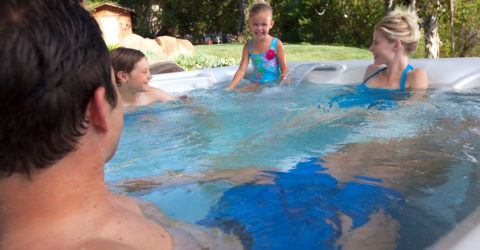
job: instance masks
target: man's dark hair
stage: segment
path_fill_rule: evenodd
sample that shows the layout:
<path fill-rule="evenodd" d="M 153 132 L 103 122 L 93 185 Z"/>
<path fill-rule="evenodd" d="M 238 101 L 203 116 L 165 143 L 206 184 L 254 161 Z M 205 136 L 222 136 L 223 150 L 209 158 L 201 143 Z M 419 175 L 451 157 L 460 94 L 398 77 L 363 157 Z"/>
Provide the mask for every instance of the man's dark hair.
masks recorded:
<path fill-rule="evenodd" d="M 77 148 L 79 138 L 85 133 L 88 122 L 85 117 L 87 106 L 96 89 L 101 86 L 106 89 L 106 100 L 114 107 L 117 103 L 117 94 L 111 82 L 111 69 L 108 52 L 98 25 L 91 15 L 81 6 L 78 0 L 0 0 L 0 173 L 0 177 L 7 177 L 14 173 L 30 174 L 33 169 L 47 168 Z"/>

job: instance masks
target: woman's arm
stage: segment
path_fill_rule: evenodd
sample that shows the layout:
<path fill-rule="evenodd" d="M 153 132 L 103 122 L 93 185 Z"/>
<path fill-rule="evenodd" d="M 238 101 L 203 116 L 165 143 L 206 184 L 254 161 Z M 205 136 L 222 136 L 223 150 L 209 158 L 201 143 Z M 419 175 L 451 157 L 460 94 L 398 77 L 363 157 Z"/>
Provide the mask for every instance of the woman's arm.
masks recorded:
<path fill-rule="evenodd" d="M 232 80 L 226 90 L 233 90 L 237 85 L 243 78 L 244 77 L 248 67 L 249 59 L 249 42 L 246 42 L 244 46 L 242 54 L 242 58 L 239 67 L 236 72 Z"/>
<path fill-rule="evenodd" d="M 425 70 L 423 69 L 415 69 L 409 74 L 409 78 L 410 78 L 408 82 L 409 84 L 409 88 L 413 90 L 424 90 L 428 89 L 428 76 Z"/>

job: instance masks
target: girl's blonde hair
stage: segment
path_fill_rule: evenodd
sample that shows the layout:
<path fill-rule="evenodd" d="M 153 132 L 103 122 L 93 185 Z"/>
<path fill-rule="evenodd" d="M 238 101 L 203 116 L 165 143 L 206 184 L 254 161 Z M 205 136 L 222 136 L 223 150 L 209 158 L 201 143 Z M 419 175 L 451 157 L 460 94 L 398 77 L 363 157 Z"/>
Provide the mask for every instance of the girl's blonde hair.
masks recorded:
<path fill-rule="evenodd" d="M 270 13 L 271 14 L 273 14 L 273 10 L 272 8 L 267 2 L 263 1 L 259 1 L 253 5 L 250 9 L 249 13 L 249 17 L 250 17 L 256 14 L 266 11 Z"/>
<path fill-rule="evenodd" d="M 375 25 L 375 29 L 383 34 L 388 40 L 393 41 L 398 40 L 405 46 L 405 51 L 409 54 L 413 53 L 417 48 L 419 40 L 421 36 L 418 23 L 419 19 L 415 11 L 410 9 L 394 8 L 396 9 L 390 12 L 379 22 Z"/>

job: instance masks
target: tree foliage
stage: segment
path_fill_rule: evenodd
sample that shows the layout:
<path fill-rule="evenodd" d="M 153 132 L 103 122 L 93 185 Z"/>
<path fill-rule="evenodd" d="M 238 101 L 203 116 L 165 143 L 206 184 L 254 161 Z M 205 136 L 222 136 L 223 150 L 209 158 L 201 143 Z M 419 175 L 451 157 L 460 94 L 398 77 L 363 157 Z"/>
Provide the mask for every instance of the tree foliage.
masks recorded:
<path fill-rule="evenodd" d="M 453 23 L 453 34 L 455 46 L 455 50 L 452 55 L 451 42 L 449 38 L 450 30 L 448 13 L 442 13 L 440 19 L 442 24 L 440 27 L 440 35 L 443 39 L 442 40 L 441 55 L 447 57 L 480 56 L 480 0 L 456 0 L 455 3 Z"/>
<path fill-rule="evenodd" d="M 425 26 L 425 21 L 431 21 L 432 17 L 437 18 L 439 38 L 441 42 L 440 56 L 466 56 L 479 55 L 480 23 L 480 0 L 455 0 L 455 6 L 453 20 L 453 35 L 456 46 L 455 53 L 452 49 L 449 10 L 449 3 L 453 0 L 323 0 L 269 0 L 273 8 L 275 25 L 271 33 L 287 43 L 334 44 L 361 47 L 366 47 L 370 44 L 374 25 L 381 19 L 385 12 L 399 4 L 405 5 L 414 4 Z M 145 37 L 155 37 L 161 35 L 170 35 L 180 37 L 186 37 L 197 43 L 206 34 L 216 33 L 229 34 L 241 37 L 250 34 L 247 23 L 248 9 L 256 0 L 113 0 L 117 3 L 135 10 L 134 21 L 134 32 Z M 102 2 L 102 0 L 91 0 L 95 2 Z M 155 10 L 152 6 L 159 7 Z"/>
<path fill-rule="evenodd" d="M 277 0 L 272 0 L 272 5 L 275 11 L 276 31 L 284 41 L 291 42 L 306 42 L 318 44 L 339 44 L 353 46 L 365 47 L 369 45 L 371 40 L 374 24 L 383 16 L 383 5 L 379 4 L 379 0 L 323 0 L 301 1 Z"/>

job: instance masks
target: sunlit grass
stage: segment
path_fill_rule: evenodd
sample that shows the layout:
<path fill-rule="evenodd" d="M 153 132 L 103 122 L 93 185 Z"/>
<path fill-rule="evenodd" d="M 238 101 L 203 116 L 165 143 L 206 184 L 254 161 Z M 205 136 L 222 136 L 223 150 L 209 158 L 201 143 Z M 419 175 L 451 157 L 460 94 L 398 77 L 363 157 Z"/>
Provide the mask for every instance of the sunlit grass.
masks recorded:
<path fill-rule="evenodd" d="M 372 59 L 370 52 L 366 49 L 362 49 L 350 47 L 339 46 L 321 45 L 299 44 L 285 44 L 285 49 L 287 60 L 292 62 L 297 61 L 304 61 L 343 60 L 366 59 Z M 195 45 L 196 53 L 211 55 L 223 58 L 234 58 L 237 63 L 240 62 L 243 45 L 239 44 L 221 44 L 217 45 Z"/>

